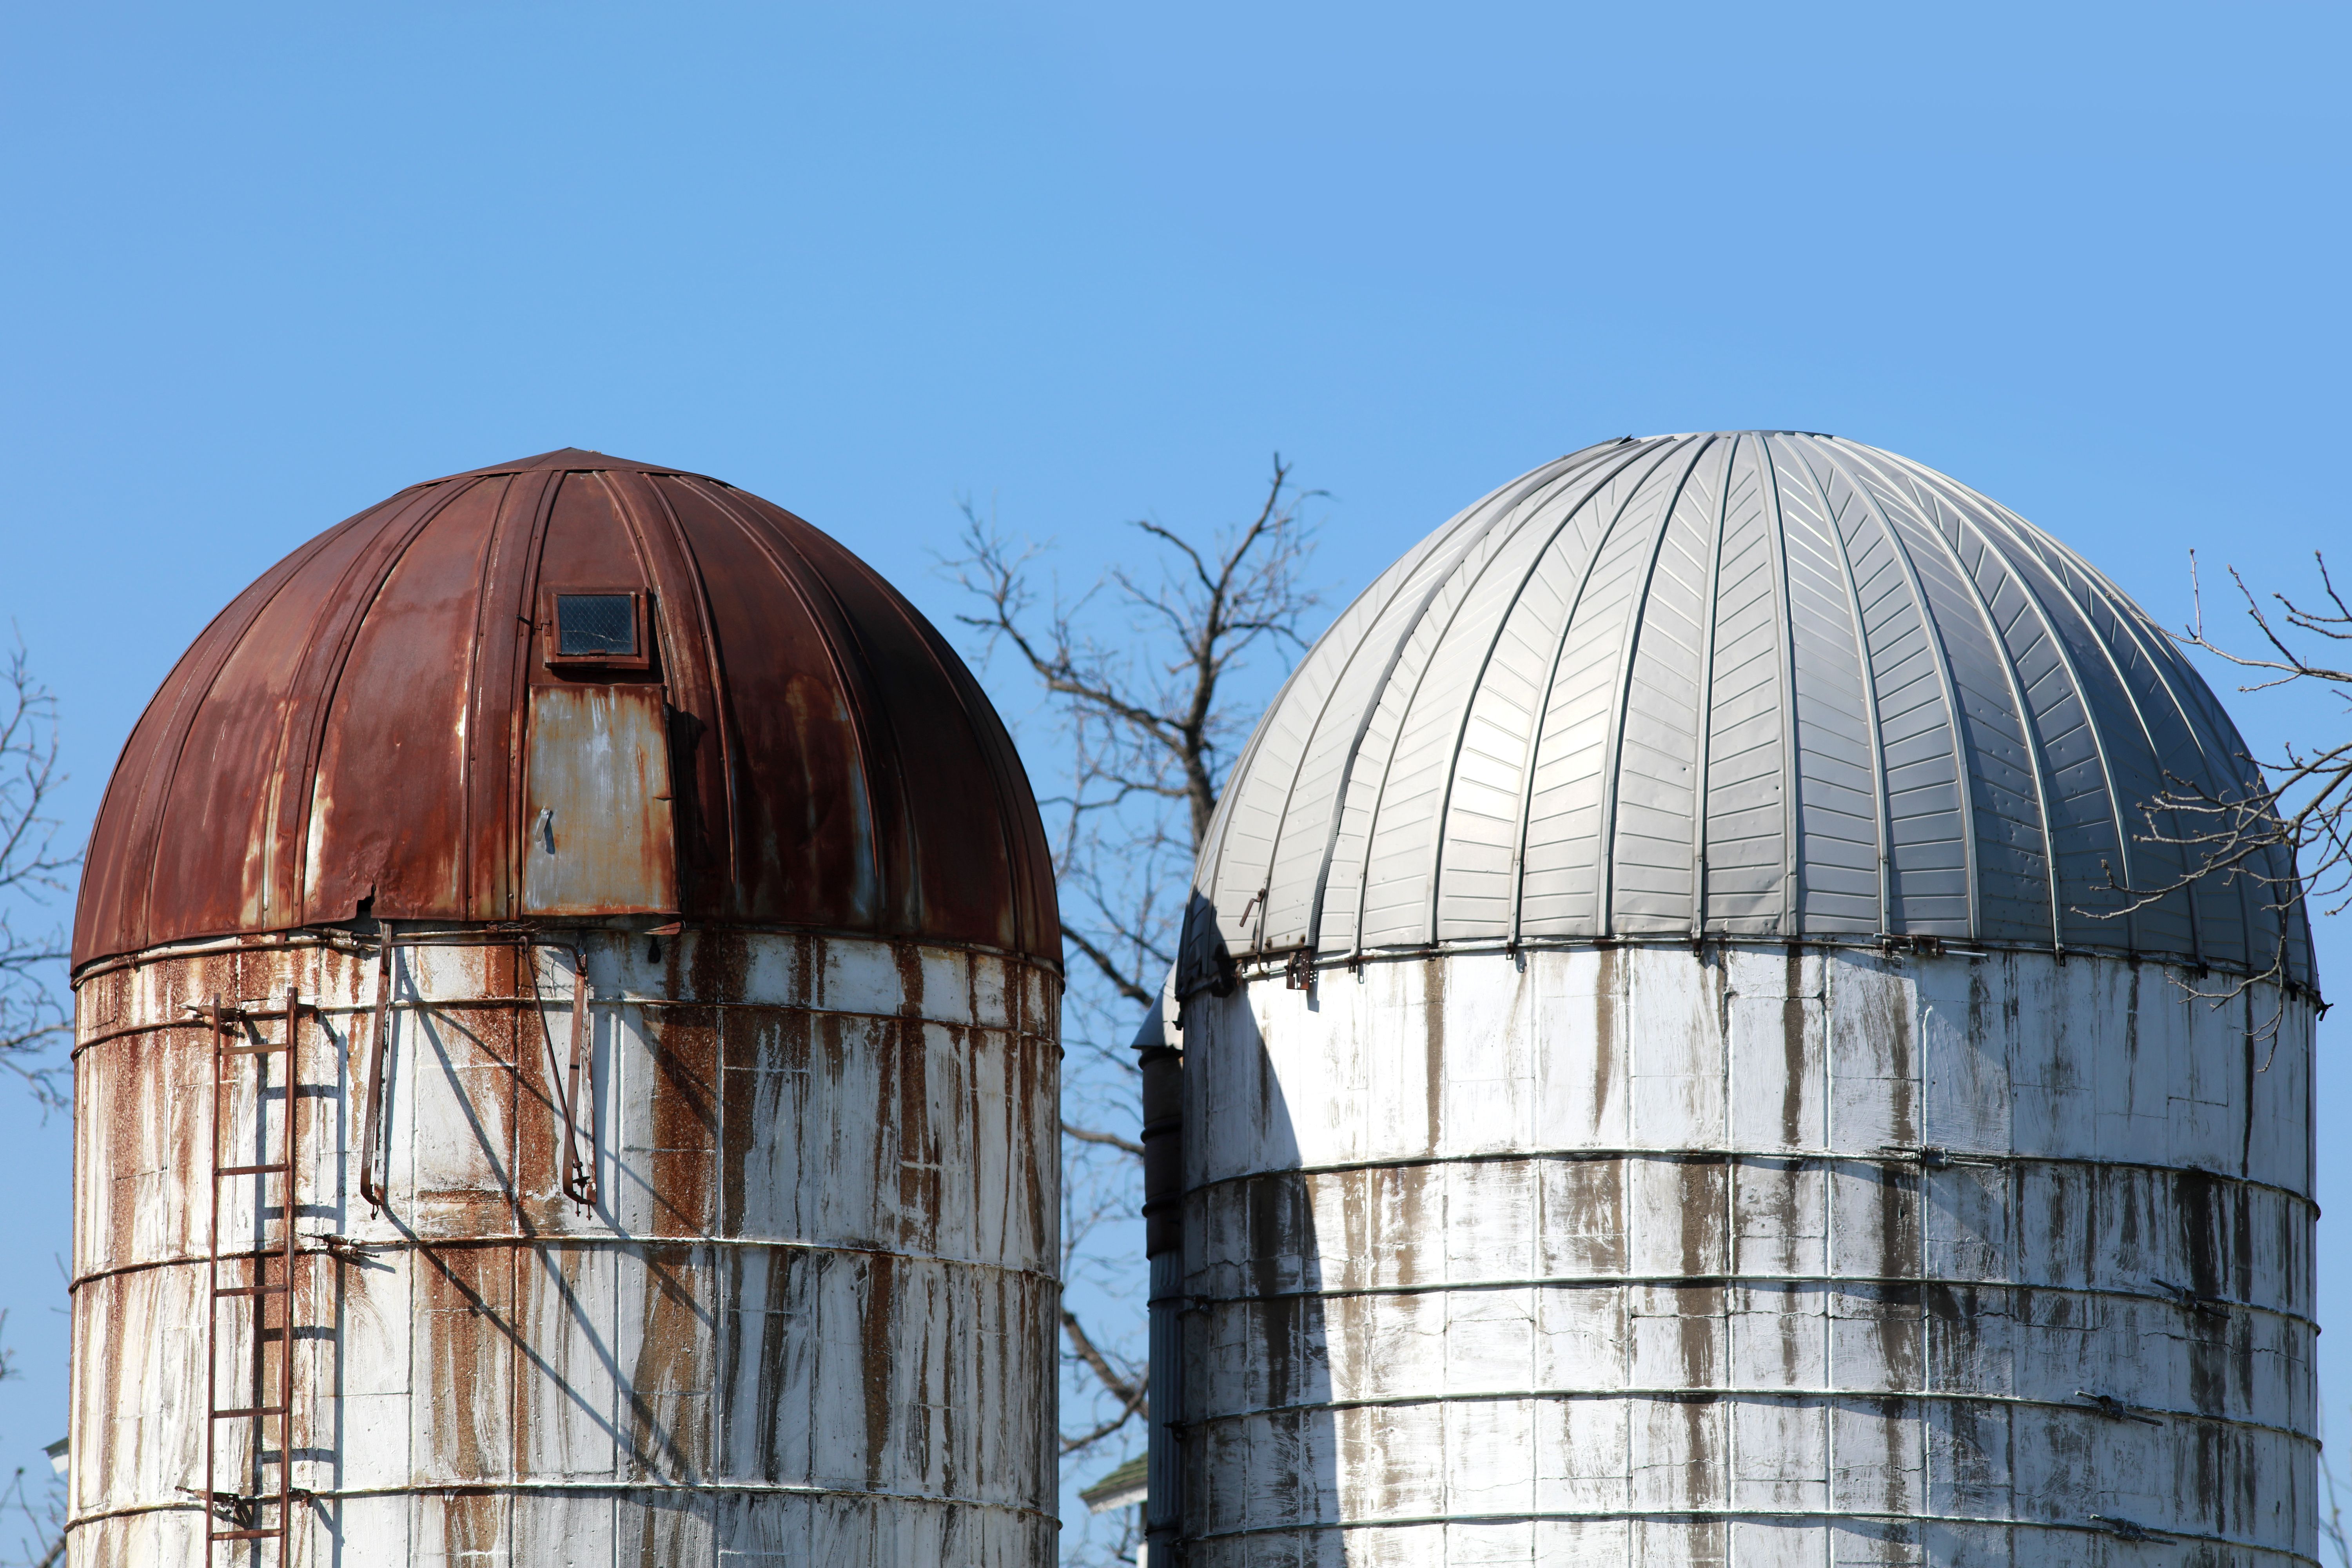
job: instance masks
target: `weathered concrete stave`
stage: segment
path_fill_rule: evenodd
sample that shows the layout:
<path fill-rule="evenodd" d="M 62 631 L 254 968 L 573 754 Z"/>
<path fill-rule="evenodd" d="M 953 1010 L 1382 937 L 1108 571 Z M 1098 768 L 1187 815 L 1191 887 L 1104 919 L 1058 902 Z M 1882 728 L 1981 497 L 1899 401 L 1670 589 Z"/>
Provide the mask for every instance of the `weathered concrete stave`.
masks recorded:
<path fill-rule="evenodd" d="M 299 1172 L 293 1484 L 307 1493 L 291 1562 L 714 1561 L 720 1552 L 848 1552 L 883 1562 L 908 1552 L 1026 1568 L 1053 1555 L 1057 1103 L 1055 976 L 1030 963 L 959 950 L 800 936 L 672 938 L 656 960 L 640 932 L 574 929 L 597 992 L 624 1000 L 592 1005 L 599 1208 L 583 1216 L 558 1192 L 562 1127 L 549 1081 L 570 1029 L 569 960 L 506 941 L 400 950 L 395 984 L 433 1000 L 394 1010 L 389 1209 L 371 1217 L 354 1185 L 374 1018 L 373 957 L 345 945 L 273 942 L 164 953 L 85 978 L 78 1146 L 74 1537 L 77 1564 L 202 1560 L 201 1519 L 184 1491 L 202 1478 L 209 1038 L 179 1024 L 191 1000 L 276 998 L 289 984 L 330 1005 L 306 1020 L 296 1154 Z M 225 1235 L 251 1231 L 262 1216 L 237 1181 L 224 1202 Z M 232 1146 L 255 1133 L 256 1097 L 228 1096 Z M 250 1448 L 223 1425 L 222 1471 L 246 1474 Z"/>
<path fill-rule="evenodd" d="M 1183 1280 L 1172 1293 L 1185 1359 L 1182 1533 L 1196 1562 L 1423 1563 L 1615 1560 L 1667 1563 L 2138 1562 L 2142 1552 L 2093 1515 L 2172 1535 L 2221 1563 L 2309 1562 L 2315 1521 L 2308 1006 L 2291 999 L 2275 1043 L 2188 998 L 2163 965 L 2025 954 L 1896 959 L 1864 949 L 1717 944 L 1405 959 L 1320 976 L 1311 993 L 1261 982 L 1187 1004 Z"/>

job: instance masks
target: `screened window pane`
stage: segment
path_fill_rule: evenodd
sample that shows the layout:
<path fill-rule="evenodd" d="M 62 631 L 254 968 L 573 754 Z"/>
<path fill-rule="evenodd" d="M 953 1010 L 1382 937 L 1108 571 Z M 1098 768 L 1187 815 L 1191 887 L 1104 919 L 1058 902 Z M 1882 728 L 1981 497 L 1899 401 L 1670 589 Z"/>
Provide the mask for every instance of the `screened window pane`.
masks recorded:
<path fill-rule="evenodd" d="M 625 595 L 557 595 L 558 653 L 565 658 L 605 656 L 633 658 L 637 655 L 633 596 Z"/>

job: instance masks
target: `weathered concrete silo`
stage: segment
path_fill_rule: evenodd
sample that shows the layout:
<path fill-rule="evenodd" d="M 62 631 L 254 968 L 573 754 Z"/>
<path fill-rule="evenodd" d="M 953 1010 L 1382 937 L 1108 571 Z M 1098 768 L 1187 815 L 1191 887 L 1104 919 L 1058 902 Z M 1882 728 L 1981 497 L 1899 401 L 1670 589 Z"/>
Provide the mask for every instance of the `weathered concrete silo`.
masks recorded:
<path fill-rule="evenodd" d="M 1182 1139 L 1154 1187 L 1154 1550 L 1190 1563 L 2293 1563 L 2315 1552 L 2310 952 L 2299 910 L 2282 920 L 2258 884 L 2214 879 L 2126 913 L 2108 880 L 2158 887 L 2184 870 L 2137 810 L 2172 778 L 2229 796 L 2252 785 L 2239 738 L 2207 688 L 2112 584 L 2016 515 L 1915 462 L 1825 436 L 1751 432 L 1617 441 L 1545 465 L 1469 508 L 1378 580 L 1301 663 L 1236 766 L 1204 853 L 1177 975 L 1181 1056 L 1150 1053 L 1160 1146 Z M 2285 968 L 2219 1009 L 2183 992 L 2266 971 Z"/>
<path fill-rule="evenodd" d="M 183 658 L 131 736 L 100 814 L 76 926 L 78 1016 L 71 1561 L 75 1565 L 971 1563 L 1040 1568 L 1055 1542 L 1058 933 L 1047 853 L 1025 776 L 990 705 L 933 627 L 838 543 L 770 503 L 702 477 L 570 449 L 410 488 L 308 543 L 236 599 Z"/>

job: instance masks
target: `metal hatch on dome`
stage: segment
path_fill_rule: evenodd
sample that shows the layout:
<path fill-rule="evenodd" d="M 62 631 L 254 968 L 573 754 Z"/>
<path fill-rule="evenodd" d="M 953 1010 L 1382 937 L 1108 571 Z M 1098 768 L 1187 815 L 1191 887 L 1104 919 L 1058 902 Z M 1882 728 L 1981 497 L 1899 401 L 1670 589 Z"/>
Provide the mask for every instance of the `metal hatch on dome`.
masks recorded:
<path fill-rule="evenodd" d="M 669 742 L 672 707 L 654 658 L 646 591 L 625 586 L 564 585 L 541 591 L 541 666 L 553 683 L 535 678 L 530 693 L 521 908 L 526 914 L 667 913 L 678 910 L 677 833 Z"/>

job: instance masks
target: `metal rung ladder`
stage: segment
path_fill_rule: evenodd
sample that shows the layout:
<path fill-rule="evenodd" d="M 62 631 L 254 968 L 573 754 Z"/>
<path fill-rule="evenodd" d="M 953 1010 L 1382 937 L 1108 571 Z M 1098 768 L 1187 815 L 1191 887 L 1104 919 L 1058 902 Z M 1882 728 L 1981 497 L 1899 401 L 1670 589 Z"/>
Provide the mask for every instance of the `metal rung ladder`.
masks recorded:
<path fill-rule="evenodd" d="M 291 1485 L 294 1270 L 298 1255 L 296 1172 L 300 1019 L 306 1008 L 290 986 L 279 1009 L 224 1005 L 219 997 L 194 1010 L 209 1026 L 211 1042 L 211 1159 L 206 1357 L 207 1407 L 204 1491 L 208 1532 L 207 1564 L 221 1542 L 276 1542 L 279 1565 L 289 1563 L 292 1509 L 298 1495 Z M 225 1137 L 234 1109 L 234 1076 L 246 1060 L 257 1070 L 253 1089 L 256 1160 L 225 1163 Z M 253 1181 L 255 1246 L 224 1251 L 222 1216 L 227 1183 Z M 251 1424 L 241 1489 L 222 1490 L 217 1471 L 218 1432 L 226 1421 Z M 275 1138 L 271 1127 L 268 1061 L 282 1055 L 285 1062 Z M 226 1306 L 232 1335 L 240 1322 L 251 1330 L 250 1348 L 230 1346 L 223 1330 Z M 237 1403 L 223 1405 L 223 1352 L 237 1347 L 228 1394 Z M 274 1489 L 263 1486 L 273 1426 L 277 1471 Z M 258 1025 L 282 1021 L 281 1039 L 263 1039 Z M 278 1354 L 269 1357 L 266 1342 L 275 1333 Z M 269 1202 L 271 1182 L 279 1184 L 275 1206 Z M 272 1326 L 270 1303 L 279 1303 Z"/>

